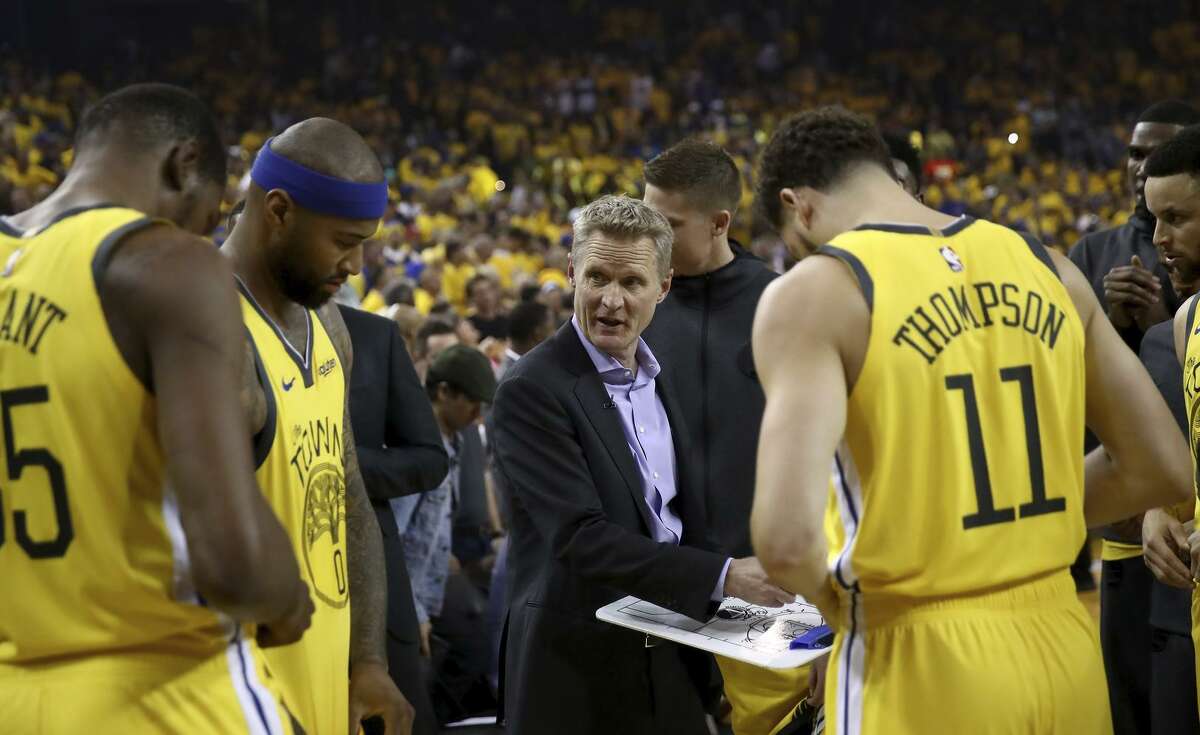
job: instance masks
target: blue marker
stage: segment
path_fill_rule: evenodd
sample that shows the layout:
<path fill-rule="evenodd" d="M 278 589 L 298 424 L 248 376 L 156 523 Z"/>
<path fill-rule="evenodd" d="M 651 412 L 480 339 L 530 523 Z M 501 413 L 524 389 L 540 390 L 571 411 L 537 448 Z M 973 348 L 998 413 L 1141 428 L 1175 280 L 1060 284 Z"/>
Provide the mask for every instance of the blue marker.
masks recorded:
<path fill-rule="evenodd" d="M 829 647 L 832 643 L 834 636 L 832 629 L 827 625 L 821 625 L 811 629 L 802 635 L 792 640 L 789 645 L 789 650 L 804 649 L 811 650 Z"/>

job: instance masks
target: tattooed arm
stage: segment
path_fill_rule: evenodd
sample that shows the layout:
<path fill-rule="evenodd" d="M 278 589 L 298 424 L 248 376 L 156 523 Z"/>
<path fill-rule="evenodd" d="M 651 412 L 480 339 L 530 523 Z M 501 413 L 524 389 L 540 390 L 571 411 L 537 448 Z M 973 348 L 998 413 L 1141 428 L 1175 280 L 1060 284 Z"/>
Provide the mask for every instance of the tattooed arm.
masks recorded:
<path fill-rule="evenodd" d="M 386 663 L 386 576 L 381 535 L 376 517 L 370 505 L 358 465 L 348 401 L 353 355 L 349 334 L 341 317 L 335 306 L 329 305 L 320 310 L 321 319 L 336 349 L 343 368 L 347 398 L 344 411 L 342 442 L 345 468 L 348 569 L 351 601 L 351 640 L 350 661 L 352 668 L 360 662 L 371 660 Z"/>
<path fill-rule="evenodd" d="M 335 347 L 342 365 L 346 389 L 342 442 L 345 464 L 348 571 L 350 590 L 351 618 L 350 663 L 350 733 L 356 733 L 362 719 L 378 715 L 383 717 L 389 728 L 394 724 L 404 733 L 410 728 L 414 710 L 387 674 L 386 641 L 386 573 L 381 534 L 359 470 L 349 408 L 349 396 L 353 354 L 349 333 L 335 304 L 331 303 L 320 309 L 319 316 Z"/>

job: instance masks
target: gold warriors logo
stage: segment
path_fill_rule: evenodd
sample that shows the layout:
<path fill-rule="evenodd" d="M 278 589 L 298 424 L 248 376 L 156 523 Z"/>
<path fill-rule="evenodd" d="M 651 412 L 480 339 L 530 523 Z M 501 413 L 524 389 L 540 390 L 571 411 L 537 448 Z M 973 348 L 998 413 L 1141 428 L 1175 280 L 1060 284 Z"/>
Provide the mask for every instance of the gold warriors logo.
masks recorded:
<path fill-rule="evenodd" d="M 348 583 L 345 550 L 345 481 L 339 427 L 327 419 L 300 427 L 300 441 L 292 462 L 305 489 L 304 508 L 301 534 L 305 571 L 313 591 L 321 601 L 335 608 L 344 608 L 348 602 Z"/>

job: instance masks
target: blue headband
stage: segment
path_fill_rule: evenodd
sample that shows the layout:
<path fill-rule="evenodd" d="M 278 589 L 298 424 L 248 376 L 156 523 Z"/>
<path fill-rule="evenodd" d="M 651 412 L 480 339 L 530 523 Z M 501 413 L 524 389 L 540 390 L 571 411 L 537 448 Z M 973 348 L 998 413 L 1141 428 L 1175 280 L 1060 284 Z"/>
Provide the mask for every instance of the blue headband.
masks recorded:
<path fill-rule="evenodd" d="M 298 205 L 315 212 L 350 219 L 379 219 L 386 212 L 388 201 L 388 188 L 385 180 L 375 183 L 355 183 L 322 174 L 274 153 L 271 149 L 272 137 L 261 148 L 251 169 L 251 179 L 266 192 L 276 189 L 286 191 Z"/>

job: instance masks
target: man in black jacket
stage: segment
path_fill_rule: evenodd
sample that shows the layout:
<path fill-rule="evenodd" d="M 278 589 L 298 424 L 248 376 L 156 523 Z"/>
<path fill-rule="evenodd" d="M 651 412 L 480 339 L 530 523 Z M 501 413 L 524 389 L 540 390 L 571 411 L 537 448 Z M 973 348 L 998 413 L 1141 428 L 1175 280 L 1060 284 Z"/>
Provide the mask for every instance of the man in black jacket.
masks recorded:
<path fill-rule="evenodd" d="M 750 342 L 753 319 L 761 293 L 778 274 L 727 237 L 742 193 L 740 173 L 730 155 L 713 143 L 690 139 L 677 144 L 645 164 L 646 185 L 644 202 L 664 215 L 674 230 L 672 286 L 643 337 L 662 362 L 664 373 L 679 396 L 687 397 L 681 406 L 683 424 L 696 447 L 701 486 L 715 539 L 736 557 L 752 555 L 749 530 L 759 430 L 764 404 L 763 392 L 754 371 Z"/>
<path fill-rule="evenodd" d="M 1182 316 L 1185 321 L 1179 324 L 1185 354 L 1190 340 L 1196 339 L 1197 301 L 1193 296 L 1200 287 L 1200 175 L 1200 125 L 1186 128 L 1157 150 L 1145 165 L 1147 207 L 1159 218 L 1154 237 L 1176 291 L 1185 301 L 1177 317 L 1150 328 L 1142 344 L 1141 357 L 1186 437 L 1190 435 L 1184 389 L 1184 376 L 1191 380 L 1177 353 L 1176 323 Z M 1183 522 L 1193 517 L 1192 503 L 1173 508 L 1147 511 L 1141 530 L 1146 564 L 1156 576 L 1151 592 L 1149 622 L 1151 634 L 1150 655 L 1149 731 L 1155 735 L 1195 735 L 1200 732 L 1200 718 L 1197 713 L 1195 654 L 1192 641 L 1192 597 L 1195 584 L 1189 565 L 1189 537 Z"/>
<path fill-rule="evenodd" d="M 674 232 L 672 287 L 644 336 L 679 395 L 688 398 L 680 405 L 684 426 L 695 445 L 710 525 L 717 541 L 736 555 L 752 555 L 749 522 L 755 482 L 757 448 L 765 398 L 754 369 L 750 343 L 753 320 L 760 296 L 778 274 L 727 237 L 741 196 L 741 177 L 734 161 L 719 145 L 690 138 L 668 149 L 645 165 L 645 202 L 668 218 Z M 737 732 L 768 732 L 792 712 L 808 690 L 809 667 L 784 671 L 764 669 L 717 656 L 723 681 L 714 676 L 713 687 L 721 686 L 731 707 L 732 727 Z"/>
<path fill-rule="evenodd" d="M 1180 300 L 1171 285 L 1166 268 L 1160 261 L 1153 240 L 1155 219 L 1145 205 L 1143 163 L 1159 145 L 1171 138 L 1185 126 L 1200 122 L 1200 111 L 1187 103 L 1171 100 L 1153 104 L 1139 116 L 1132 131 L 1128 149 L 1127 174 L 1134 198 L 1134 213 L 1124 225 L 1085 236 L 1071 249 L 1069 257 L 1090 281 L 1101 304 L 1106 310 L 1114 326 L 1132 349 L 1137 351 L 1146 329 L 1173 316 Z"/>
<path fill-rule="evenodd" d="M 416 710 L 413 735 L 430 735 L 438 730 L 420 661 L 418 624 L 401 541 L 389 501 L 400 496 L 429 491 L 438 486 L 448 471 L 448 459 L 426 392 L 418 380 L 397 325 L 388 319 L 342 305 L 340 310 L 350 335 L 356 361 L 351 375 L 350 410 L 362 475 L 382 532 L 388 581 L 388 672 Z"/>
<path fill-rule="evenodd" d="M 1127 172 L 1134 199 L 1134 213 L 1124 225 L 1083 237 L 1068 255 L 1090 281 L 1102 306 L 1127 344 L 1137 351 L 1148 328 L 1172 317 L 1181 302 L 1153 240 L 1156 221 L 1145 202 L 1145 163 L 1152 152 L 1179 132 L 1186 125 L 1200 121 L 1200 111 L 1178 100 L 1153 104 L 1138 117 L 1129 142 Z M 1101 588 L 1101 641 L 1109 687 L 1114 730 L 1117 735 L 1150 731 L 1151 630 L 1149 624 L 1152 577 L 1143 562 L 1138 518 L 1103 529 Z M 1087 449 L 1095 447 L 1095 440 L 1088 434 Z"/>
<path fill-rule="evenodd" d="M 707 656 L 594 620 L 596 610 L 628 593 L 696 619 L 706 619 L 723 595 L 737 596 L 757 604 L 781 604 L 792 596 L 768 583 L 756 559 L 730 559 L 708 544 L 706 521 L 678 405 L 654 355 L 640 336 L 670 286 L 671 228 L 664 218 L 637 200 L 606 196 L 584 208 L 574 223 L 574 242 L 569 275 L 575 285 L 575 316 L 555 336 L 519 360 L 498 389 L 493 414 L 496 465 L 510 491 L 510 552 L 511 598 L 501 682 L 509 731 L 523 735 L 609 735 L 691 735 L 705 731 L 704 713 L 696 681 L 705 682 L 709 667 Z"/>

